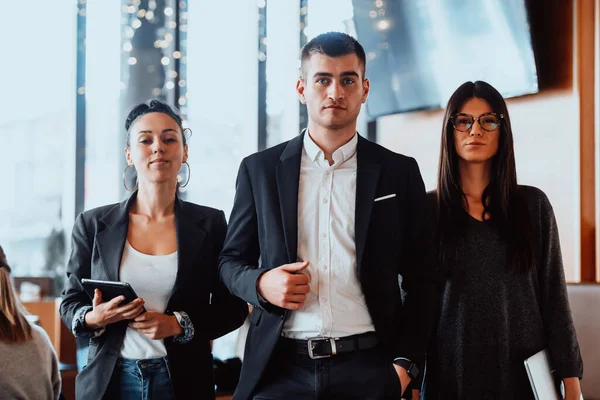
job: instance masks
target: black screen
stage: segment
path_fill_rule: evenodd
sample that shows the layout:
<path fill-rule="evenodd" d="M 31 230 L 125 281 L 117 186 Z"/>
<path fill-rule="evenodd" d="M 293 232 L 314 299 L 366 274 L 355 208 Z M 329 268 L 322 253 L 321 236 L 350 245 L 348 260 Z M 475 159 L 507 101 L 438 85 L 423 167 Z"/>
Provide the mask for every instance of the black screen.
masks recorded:
<path fill-rule="evenodd" d="M 371 118 L 394 113 L 443 107 L 454 90 L 466 81 L 485 80 L 507 97 L 538 92 L 537 75 L 525 2 L 519 0 L 353 0 L 355 25 L 357 38 L 367 52 L 367 76 L 371 81 L 371 90 L 367 104 L 367 111 Z"/>

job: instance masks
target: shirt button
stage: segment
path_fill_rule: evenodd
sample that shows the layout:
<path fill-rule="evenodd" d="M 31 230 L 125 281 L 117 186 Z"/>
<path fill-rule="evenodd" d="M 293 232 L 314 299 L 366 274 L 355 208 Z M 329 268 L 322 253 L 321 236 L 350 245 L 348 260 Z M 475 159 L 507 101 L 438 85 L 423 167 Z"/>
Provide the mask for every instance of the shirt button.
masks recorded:
<path fill-rule="evenodd" d="M 324 204 L 328 203 L 328 199 L 326 198 L 324 198 L 323 201 Z"/>
<path fill-rule="evenodd" d="M 324 265 L 321 267 L 325 270 L 327 270 L 327 266 L 325 265 Z"/>
<path fill-rule="evenodd" d="M 322 238 L 327 238 L 327 234 L 325 233 L 323 233 L 322 236 Z"/>

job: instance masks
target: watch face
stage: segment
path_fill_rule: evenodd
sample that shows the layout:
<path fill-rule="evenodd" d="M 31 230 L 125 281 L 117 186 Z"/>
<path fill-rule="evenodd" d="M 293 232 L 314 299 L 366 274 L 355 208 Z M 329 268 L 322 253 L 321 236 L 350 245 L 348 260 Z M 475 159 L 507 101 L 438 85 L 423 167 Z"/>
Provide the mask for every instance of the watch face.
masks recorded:
<path fill-rule="evenodd" d="M 419 372 L 418 368 L 415 364 L 413 362 L 407 370 L 408 375 L 413 379 L 415 379 L 417 376 Z"/>
<path fill-rule="evenodd" d="M 401 359 L 394 361 L 395 364 L 402 367 L 406 369 L 407 373 L 411 379 L 415 379 L 418 375 L 419 374 L 419 370 L 416 364 L 410 361 L 402 359 Z"/>

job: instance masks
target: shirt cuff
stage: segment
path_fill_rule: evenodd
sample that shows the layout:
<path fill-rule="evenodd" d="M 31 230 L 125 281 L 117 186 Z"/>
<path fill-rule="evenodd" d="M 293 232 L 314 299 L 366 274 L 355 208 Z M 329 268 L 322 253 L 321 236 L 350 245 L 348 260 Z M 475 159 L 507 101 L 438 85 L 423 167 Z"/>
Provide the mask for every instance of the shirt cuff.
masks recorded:
<path fill-rule="evenodd" d="M 267 300 L 262 297 L 258 289 L 258 281 L 263 274 L 267 272 L 268 272 L 268 270 L 264 270 L 259 276 L 256 282 L 256 293 L 258 301 L 258 304 L 252 306 L 256 306 L 264 310 L 266 310 L 269 308 L 270 304 Z"/>
<path fill-rule="evenodd" d="M 83 337 L 94 338 L 99 336 L 103 334 L 105 330 L 104 327 L 99 329 L 93 330 L 86 326 L 85 321 L 85 314 L 94 308 L 91 306 L 83 306 L 77 310 L 72 321 L 72 332 L 74 336 L 79 337 Z"/>
<path fill-rule="evenodd" d="M 189 343 L 193 339 L 195 332 L 193 324 L 190 318 L 186 312 L 181 311 L 177 311 L 172 313 L 176 317 L 179 324 L 183 329 L 183 333 L 179 335 L 173 337 L 173 341 L 176 343 L 183 344 Z"/>

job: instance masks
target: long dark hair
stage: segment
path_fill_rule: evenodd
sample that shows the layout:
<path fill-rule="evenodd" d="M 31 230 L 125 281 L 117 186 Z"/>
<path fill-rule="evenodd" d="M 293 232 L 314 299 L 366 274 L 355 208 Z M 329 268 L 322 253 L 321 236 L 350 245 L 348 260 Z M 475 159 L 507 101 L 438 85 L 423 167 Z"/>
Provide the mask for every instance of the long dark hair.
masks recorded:
<path fill-rule="evenodd" d="M 483 217 L 487 214 L 491 215 L 490 223 L 494 224 L 508 245 L 509 268 L 524 274 L 528 273 L 535 267 L 535 253 L 533 239 L 533 230 L 526 201 L 518 191 L 512 129 L 506 102 L 500 93 L 488 83 L 481 81 L 464 83 L 453 93 L 448 102 L 443 122 L 436 194 L 436 206 L 438 226 L 435 234 L 439 257 L 446 268 L 452 263 L 452 258 L 456 251 L 457 241 L 465 232 L 465 225 L 468 217 L 464 210 L 466 199 L 461 187 L 459 168 L 459 158 L 455 146 L 454 128 L 451 119 L 469 99 L 478 98 L 485 100 L 491 107 L 494 112 L 505 117 L 501 120 L 498 151 L 492 160 L 492 170 L 490 182 L 483 192 L 482 201 L 484 208 Z"/>

